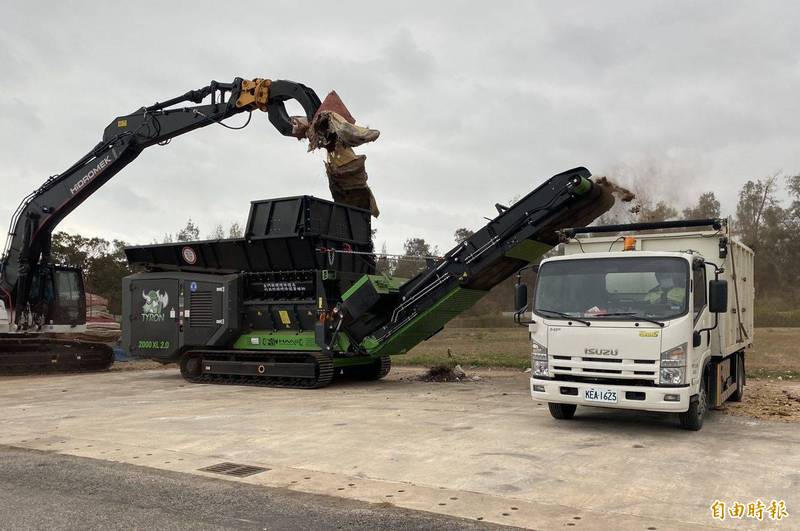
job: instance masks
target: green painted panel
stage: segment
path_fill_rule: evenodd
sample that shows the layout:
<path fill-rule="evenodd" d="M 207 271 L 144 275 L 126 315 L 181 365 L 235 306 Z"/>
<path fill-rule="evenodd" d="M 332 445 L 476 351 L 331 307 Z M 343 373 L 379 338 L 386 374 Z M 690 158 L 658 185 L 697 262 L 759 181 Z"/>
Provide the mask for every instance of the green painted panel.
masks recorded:
<path fill-rule="evenodd" d="M 527 261 L 532 263 L 536 261 L 545 253 L 552 249 L 552 246 L 535 240 L 524 240 L 504 254 L 511 258 L 515 258 Z"/>
<path fill-rule="evenodd" d="M 342 300 L 344 301 L 354 294 L 355 292 L 369 281 L 369 275 L 365 275 L 360 278 L 347 290 L 345 292 L 342 296 Z"/>
<path fill-rule="evenodd" d="M 233 349 L 250 350 L 284 350 L 317 351 L 322 349 L 316 343 L 314 332 L 276 331 L 251 331 L 240 336 L 233 345 Z"/>
<path fill-rule="evenodd" d="M 384 275 L 364 275 L 351 286 L 342 296 L 342 301 L 346 300 L 367 283 L 371 283 L 378 294 L 387 294 L 396 291 L 409 279 L 397 277 L 391 277 Z"/>
<path fill-rule="evenodd" d="M 468 309 L 488 292 L 457 287 L 426 311 L 419 315 L 390 337 L 384 341 L 380 342 L 373 337 L 365 338 L 360 345 L 372 356 L 403 354 L 441 329 L 445 324 L 458 315 Z"/>

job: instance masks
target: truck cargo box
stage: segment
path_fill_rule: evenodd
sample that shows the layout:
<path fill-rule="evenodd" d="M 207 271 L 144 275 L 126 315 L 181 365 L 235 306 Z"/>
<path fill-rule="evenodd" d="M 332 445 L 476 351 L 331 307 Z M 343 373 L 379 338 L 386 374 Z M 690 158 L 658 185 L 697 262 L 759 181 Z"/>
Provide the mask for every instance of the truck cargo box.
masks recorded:
<path fill-rule="evenodd" d="M 728 281 L 728 312 L 719 316 L 719 327 L 712 332 L 712 339 L 719 341 L 719 349 L 714 349 L 715 353 L 723 356 L 751 345 L 753 340 L 755 295 L 754 282 L 754 252 L 730 234 L 730 223 L 723 223 L 718 230 L 695 230 L 675 232 L 636 232 L 635 251 L 674 252 L 693 251 L 703 256 L 707 262 L 712 262 L 724 269 L 719 278 Z M 565 255 L 591 253 L 605 253 L 623 250 L 624 243 L 622 237 L 617 235 L 611 236 L 593 234 L 579 236 L 579 242 L 574 240 L 564 246 Z"/>

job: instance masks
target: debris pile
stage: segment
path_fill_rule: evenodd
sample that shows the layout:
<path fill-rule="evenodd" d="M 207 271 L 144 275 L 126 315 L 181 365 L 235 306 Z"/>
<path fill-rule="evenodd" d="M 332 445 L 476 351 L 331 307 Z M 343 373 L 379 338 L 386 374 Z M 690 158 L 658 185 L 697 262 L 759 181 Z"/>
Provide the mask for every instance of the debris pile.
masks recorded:
<path fill-rule="evenodd" d="M 745 399 L 741 402 L 727 402 L 720 408 L 730 414 L 741 416 L 753 417 L 766 420 L 774 420 L 788 422 L 800 422 L 800 384 L 796 382 L 774 379 L 764 379 L 748 378 L 745 388 Z"/>
<path fill-rule="evenodd" d="M 295 137 L 309 139 L 309 151 L 324 148 L 328 154 L 325 166 L 331 192 L 335 202 L 370 210 L 374 217 L 378 217 L 379 211 L 374 197 L 367 183 L 368 176 L 365 167 L 366 155 L 356 155 L 353 148 L 376 140 L 381 133 L 377 130 L 357 125 L 355 119 L 334 90 L 327 95 L 309 124 L 304 117 L 292 117 Z"/>
<path fill-rule="evenodd" d="M 108 300 L 100 295 L 89 293 L 85 293 L 87 328 L 118 330 L 120 329 L 120 325 L 112 314 L 108 311 Z"/>
<path fill-rule="evenodd" d="M 445 364 L 441 364 L 429 368 L 427 372 L 419 376 L 420 381 L 433 382 L 457 382 L 467 380 L 472 380 L 481 379 L 477 377 L 469 378 L 460 365 L 450 366 Z"/>

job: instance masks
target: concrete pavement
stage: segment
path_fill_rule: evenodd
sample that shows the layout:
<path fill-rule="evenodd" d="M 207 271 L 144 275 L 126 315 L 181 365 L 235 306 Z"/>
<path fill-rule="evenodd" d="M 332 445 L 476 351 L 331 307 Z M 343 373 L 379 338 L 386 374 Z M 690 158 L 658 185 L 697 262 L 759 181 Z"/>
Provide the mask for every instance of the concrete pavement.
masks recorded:
<path fill-rule="evenodd" d="M 406 379 L 414 370 L 395 371 L 387 380 L 367 383 L 344 383 L 313 391 L 186 384 L 174 369 L 133 372 L 0 378 L 0 443 L 219 478 L 198 469 L 225 461 L 265 467 L 271 470 L 235 481 L 360 500 L 502 524 L 541 529 L 692 529 L 717 527 L 760 528 L 765 524 L 756 520 L 713 521 L 709 507 L 714 500 L 741 501 L 784 499 L 790 513 L 800 507 L 800 425 L 737 418 L 714 411 L 701 432 L 679 431 L 674 418 L 645 413 L 579 408 L 575 421 L 555 422 L 544 407 L 529 400 L 526 375 L 509 371 L 482 372 L 482 381 L 446 384 L 425 383 Z M 780 524 L 788 530 L 798 521 L 791 517 Z"/>
<path fill-rule="evenodd" d="M 0 529 L 19 531 L 30 529 L 98 531 L 138 529 L 179 530 L 215 530 L 230 529 L 306 531 L 348 529 L 370 531 L 381 529 L 404 531 L 437 529 L 449 530 L 511 529 L 467 520 L 332 497 L 305 494 L 288 490 L 241 484 L 174 472 L 59 454 L 0 447 Z"/>

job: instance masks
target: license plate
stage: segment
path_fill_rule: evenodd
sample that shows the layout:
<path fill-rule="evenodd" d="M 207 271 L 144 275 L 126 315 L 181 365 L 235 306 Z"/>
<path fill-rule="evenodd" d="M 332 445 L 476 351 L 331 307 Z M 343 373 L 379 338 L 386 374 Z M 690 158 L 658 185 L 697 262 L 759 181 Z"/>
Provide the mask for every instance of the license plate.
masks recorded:
<path fill-rule="evenodd" d="M 611 403 L 616 403 L 618 400 L 616 391 L 602 388 L 586 388 L 584 392 L 584 397 L 587 401 Z"/>

